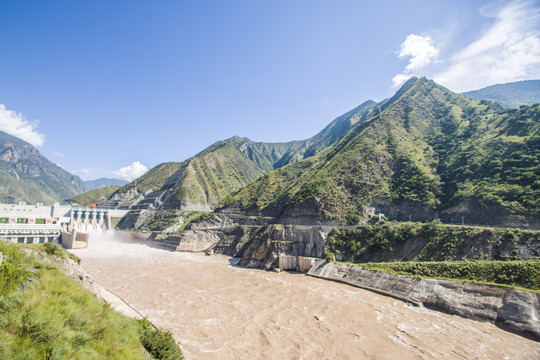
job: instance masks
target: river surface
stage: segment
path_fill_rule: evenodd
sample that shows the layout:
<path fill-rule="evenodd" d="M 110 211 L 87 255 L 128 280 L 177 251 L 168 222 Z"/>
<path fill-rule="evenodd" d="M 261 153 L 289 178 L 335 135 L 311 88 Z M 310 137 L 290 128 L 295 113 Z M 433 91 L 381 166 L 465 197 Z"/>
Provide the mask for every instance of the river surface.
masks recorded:
<path fill-rule="evenodd" d="M 91 237 L 88 249 L 70 250 L 82 259 L 81 264 L 96 282 L 119 296 L 160 328 L 169 329 L 180 344 L 186 359 L 440 359 L 540 359 L 540 343 L 535 342 L 502 330 L 492 324 L 479 322 L 407 305 L 400 301 L 346 285 L 298 274 L 269 272 L 232 266 L 229 257 L 166 251 L 124 241 L 112 236 Z"/>

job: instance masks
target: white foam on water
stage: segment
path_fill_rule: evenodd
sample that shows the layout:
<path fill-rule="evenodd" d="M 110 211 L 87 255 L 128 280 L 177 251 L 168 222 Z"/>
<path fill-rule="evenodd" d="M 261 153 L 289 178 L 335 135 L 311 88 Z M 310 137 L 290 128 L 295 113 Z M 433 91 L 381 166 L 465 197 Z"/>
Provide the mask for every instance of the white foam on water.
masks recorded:
<path fill-rule="evenodd" d="M 128 234 L 115 232 L 112 229 L 104 233 L 96 232 L 91 232 L 88 243 L 88 247 L 83 249 L 72 249 L 70 251 L 82 259 L 87 258 L 97 258 L 101 259 L 112 258 L 146 258 L 153 255 L 158 255 L 167 253 L 167 251 L 150 247 L 146 245 L 131 240 Z"/>

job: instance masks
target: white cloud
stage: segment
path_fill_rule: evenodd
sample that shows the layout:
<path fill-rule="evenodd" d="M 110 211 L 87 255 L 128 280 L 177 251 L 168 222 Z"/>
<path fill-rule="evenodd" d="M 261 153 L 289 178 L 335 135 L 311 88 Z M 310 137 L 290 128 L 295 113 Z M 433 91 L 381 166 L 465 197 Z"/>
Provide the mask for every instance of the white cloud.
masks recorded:
<path fill-rule="evenodd" d="M 38 121 L 31 122 L 25 118 L 22 114 L 6 109 L 5 105 L 0 104 L 0 130 L 19 138 L 35 146 L 42 146 L 45 140 L 45 135 L 38 133 L 37 129 L 38 125 Z"/>
<path fill-rule="evenodd" d="M 395 76 L 392 79 L 394 87 L 398 87 L 406 81 L 419 70 L 436 61 L 439 53 L 438 49 L 434 46 L 433 41 L 430 36 L 423 36 L 412 34 L 410 34 L 401 45 L 400 51 L 398 55 L 401 58 L 410 57 L 409 62 L 402 73 Z"/>
<path fill-rule="evenodd" d="M 535 78 L 540 78 L 540 7 L 532 1 L 514 1 L 502 7 L 483 8 L 480 13 L 496 19 L 493 25 L 479 38 L 450 58 L 448 67 L 433 77 L 435 81 L 455 91 L 464 91 L 476 89 L 495 84 Z"/>
<path fill-rule="evenodd" d="M 66 156 L 62 153 L 58 152 L 57 153 L 56 151 L 52 153 L 58 157 L 62 157 Z"/>
<path fill-rule="evenodd" d="M 135 162 L 134 161 L 131 165 L 124 167 L 123 167 L 113 172 L 113 173 L 116 177 L 124 180 L 131 181 L 147 172 L 147 167 L 143 165 L 138 161 Z"/>
<path fill-rule="evenodd" d="M 406 70 L 411 71 L 417 70 L 433 62 L 437 58 L 438 50 L 434 47 L 432 39 L 428 36 L 419 36 L 411 33 L 401 45 L 401 50 L 398 56 L 402 58 L 410 56 L 409 64 L 406 66 Z"/>

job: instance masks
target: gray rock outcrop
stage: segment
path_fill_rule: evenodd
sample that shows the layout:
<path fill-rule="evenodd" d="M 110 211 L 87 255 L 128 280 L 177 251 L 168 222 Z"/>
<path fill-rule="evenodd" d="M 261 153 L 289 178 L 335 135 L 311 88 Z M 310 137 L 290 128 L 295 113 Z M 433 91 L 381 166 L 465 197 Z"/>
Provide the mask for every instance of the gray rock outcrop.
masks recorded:
<path fill-rule="evenodd" d="M 269 225 L 260 229 L 246 245 L 246 247 L 242 254 L 242 259 L 239 264 L 242 266 L 270 269 L 277 267 L 277 260 L 280 255 L 286 255 L 316 257 L 321 257 L 323 253 L 328 233 L 329 232 L 319 227 L 312 226 L 278 225 Z"/>
<path fill-rule="evenodd" d="M 187 230 L 179 233 L 178 232 L 179 244 L 176 251 L 195 252 L 203 252 L 219 242 L 223 237 L 224 235 L 223 231 L 217 230 Z"/>
<path fill-rule="evenodd" d="M 368 270 L 352 265 L 329 263 L 318 259 L 308 272 L 308 275 L 325 279 L 337 281 L 370 290 L 428 308 L 446 313 L 473 319 L 491 322 L 505 329 L 536 340 L 540 340 L 540 294 L 499 286 L 456 281 L 413 278 Z"/>

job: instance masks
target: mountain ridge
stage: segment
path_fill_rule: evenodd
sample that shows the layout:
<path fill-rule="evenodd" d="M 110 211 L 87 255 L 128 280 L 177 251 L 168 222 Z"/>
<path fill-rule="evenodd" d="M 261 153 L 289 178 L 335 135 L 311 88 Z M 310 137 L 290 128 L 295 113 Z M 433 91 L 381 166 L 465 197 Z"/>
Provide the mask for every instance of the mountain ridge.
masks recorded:
<path fill-rule="evenodd" d="M 354 127 L 338 141 L 314 157 L 287 166 L 267 174 L 222 202 L 218 211 L 236 211 L 277 217 L 284 221 L 312 223 L 356 223 L 355 219 L 366 218 L 366 208 L 374 208 L 381 212 L 394 213 L 394 218 L 404 220 L 414 211 L 414 216 L 425 221 L 434 220 L 439 210 L 447 210 L 466 201 L 489 203 L 492 208 L 498 206 L 503 213 L 522 215 L 535 221 L 538 208 L 532 203 L 539 198 L 538 183 L 509 180 L 502 172 L 488 174 L 490 161 L 496 160 L 488 156 L 490 151 L 515 162 L 511 157 L 526 151 L 513 149 L 505 154 L 505 141 L 516 135 L 515 122 L 528 125 L 531 131 L 514 141 L 539 154 L 534 162 L 534 155 L 522 172 L 539 171 L 538 159 L 540 155 L 535 147 L 538 130 L 538 106 L 526 107 L 519 110 L 503 110 L 495 104 L 478 102 L 452 92 L 430 80 L 413 78 L 381 106 L 381 113 L 375 112 Z M 514 133 L 509 137 L 501 132 L 501 126 L 507 126 Z M 486 191 L 482 181 L 487 181 L 493 192 Z M 512 191 L 521 194 L 519 200 L 512 199 Z M 466 210 L 468 221 L 472 220 L 473 214 Z M 486 179 L 477 179 L 476 175 L 482 175 Z M 481 152 L 472 153 L 470 149 L 477 149 Z M 477 215 L 479 223 L 486 222 Z M 453 216 L 461 213 L 454 209 Z"/>
<path fill-rule="evenodd" d="M 1 131 L 0 132 L 0 201 L 8 203 L 26 202 L 33 203 L 37 202 L 52 203 L 64 200 L 84 192 L 85 188 L 83 181 L 77 176 L 73 175 L 47 159 L 33 146 L 25 141 Z"/>
<path fill-rule="evenodd" d="M 97 179 L 84 181 L 84 186 L 85 184 L 86 191 L 89 191 L 109 186 L 121 186 L 125 185 L 129 182 L 128 181 L 120 179 L 103 177 Z"/>
<path fill-rule="evenodd" d="M 478 101 L 485 100 L 496 102 L 505 108 L 517 108 L 522 105 L 532 105 L 536 103 L 540 103 L 540 80 L 526 80 L 522 81 L 491 85 L 484 88 L 463 93 L 466 96 Z"/>
<path fill-rule="evenodd" d="M 120 188 L 112 194 L 108 201 L 103 201 L 100 205 L 110 207 L 118 207 L 138 209 L 171 209 L 175 208 L 198 211 L 212 211 L 218 203 L 237 190 L 249 184 L 265 174 L 288 163 L 293 163 L 306 157 L 313 156 L 337 140 L 356 123 L 363 121 L 376 102 L 370 100 L 334 120 L 319 133 L 308 139 L 279 143 L 255 142 L 245 137 L 234 136 L 228 139 L 216 142 L 187 160 L 175 163 L 160 164 L 136 180 Z M 170 170 L 168 176 L 163 173 L 164 166 Z"/>

